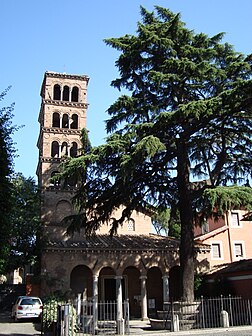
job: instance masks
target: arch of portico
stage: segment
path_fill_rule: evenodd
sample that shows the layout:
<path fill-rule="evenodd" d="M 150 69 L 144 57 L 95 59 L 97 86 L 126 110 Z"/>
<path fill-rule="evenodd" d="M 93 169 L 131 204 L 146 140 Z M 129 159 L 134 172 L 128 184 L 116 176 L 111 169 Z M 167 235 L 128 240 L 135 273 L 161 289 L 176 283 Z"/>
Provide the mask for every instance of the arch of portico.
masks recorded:
<path fill-rule="evenodd" d="M 128 266 L 119 272 L 111 267 L 107 266 L 101 268 L 99 273 L 94 272 L 87 266 L 79 265 L 74 267 L 70 274 L 70 286 L 75 295 L 80 294 L 85 298 L 97 297 L 99 302 L 117 301 L 122 302 L 126 299 L 129 299 L 130 313 L 131 316 L 137 318 L 147 319 L 149 314 L 155 309 L 162 309 L 163 290 L 162 289 L 162 272 L 158 267 L 152 268 L 146 272 L 142 272 L 135 266 Z M 121 287 L 121 294 L 118 294 L 117 290 L 117 286 Z M 150 303 L 154 300 L 156 305 L 151 307 Z"/>
<path fill-rule="evenodd" d="M 63 242 L 59 242 L 58 245 L 48 246 L 43 256 L 42 263 L 42 267 L 47 273 L 55 278 L 59 278 L 61 282 L 61 287 L 54 288 L 64 291 L 71 289 L 74 295 L 80 294 L 85 298 L 94 298 L 100 302 L 105 300 L 121 302 L 125 299 L 129 300 L 131 316 L 138 317 L 146 319 L 156 310 L 162 309 L 163 303 L 177 296 L 179 283 L 178 278 L 179 260 L 178 247 L 174 246 L 174 240 L 172 241 L 173 246 L 169 248 L 169 238 L 160 238 L 160 248 L 145 249 L 137 248 L 132 241 L 133 248 L 130 246 L 120 248 L 111 242 L 111 246 L 105 245 L 106 240 L 104 236 L 95 238 L 96 240 L 77 243 Z M 124 238 L 115 237 L 116 242 Z M 205 252 L 201 254 L 205 259 Z M 162 241 L 167 243 L 162 245 Z"/>
<path fill-rule="evenodd" d="M 93 250 L 88 253 L 83 251 L 53 250 L 53 259 L 48 255 L 48 259 L 44 261 L 48 273 L 58 273 L 61 277 L 63 284 L 62 290 L 67 290 L 70 288 L 75 296 L 79 294 L 85 299 L 96 297 L 98 301 L 117 301 L 121 302 L 125 299 L 129 299 L 130 311 L 130 315 L 138 318 L 147 319 L 153 308 L 150 305 L 154 298 L 156 308 L 161 308 L 161 303 L 164 299 L 163 294 L 165 291 L 163 287 L 165 284 L 161 278 L 168 272 L 164 263 L 161 259 L 158 252 L 152 252 L 147 255 L 142 251 L 103 251 Z M 59 266 L 54 268 L 54 264 Z"/>

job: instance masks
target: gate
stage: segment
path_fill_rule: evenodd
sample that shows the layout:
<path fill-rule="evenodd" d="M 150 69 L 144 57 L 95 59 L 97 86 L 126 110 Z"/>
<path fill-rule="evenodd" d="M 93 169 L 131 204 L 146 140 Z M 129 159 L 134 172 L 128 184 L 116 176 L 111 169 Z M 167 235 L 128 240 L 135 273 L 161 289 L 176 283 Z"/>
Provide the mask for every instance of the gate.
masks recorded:
<path fill-rule="evenodd" d="M 117 302 L 102 302 L 96 303 L 93 299 L 92 301 L 77 299 L 72 302 L 64 303 L 58 303 L 48 309 L 50 313 L 43 311 L 42 324 L 42 335 L 46 335 L 49 331 L 54 336 L 71 336 L 98 335 L 96 334 L 102 335 L 129 334 L 129 305 L 128 301 L 123 302 L 123 318 L 120 320 L 117 319 Z M 50 318 L 53 316 L 53 321 L 48 322 L 47 313 Z"/>

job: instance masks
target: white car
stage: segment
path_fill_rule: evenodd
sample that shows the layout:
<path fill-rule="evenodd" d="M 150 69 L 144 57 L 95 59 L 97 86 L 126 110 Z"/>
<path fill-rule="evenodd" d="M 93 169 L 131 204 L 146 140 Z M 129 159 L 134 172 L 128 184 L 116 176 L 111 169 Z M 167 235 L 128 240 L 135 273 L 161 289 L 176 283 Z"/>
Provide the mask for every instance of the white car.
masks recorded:
<path fill-rule="evenodd" d="M 12 308 L 11 317 L 16 321 L 17 321 L 21 319 L 36 318 L 40 318 L 41 316 L 43 307 L 41 299 L 38 297 L 23 296 L 19 296 L 16 301 Z"/>

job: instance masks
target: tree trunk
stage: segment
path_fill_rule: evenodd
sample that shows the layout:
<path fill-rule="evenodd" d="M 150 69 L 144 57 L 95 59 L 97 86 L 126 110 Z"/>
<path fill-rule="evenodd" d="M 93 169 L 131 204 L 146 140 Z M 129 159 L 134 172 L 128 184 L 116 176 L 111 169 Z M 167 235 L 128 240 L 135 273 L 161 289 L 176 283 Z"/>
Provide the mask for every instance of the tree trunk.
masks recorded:
<path fill-rule="evenodd" d="M 179 202 L 179 206 L 181 225 L 180 257 L 181 275 L 181 291 L 182 299 L 186 301 L 192 302 L 194 299 L 194 244 L 193 221 L 192 201 L 191 196 L 189 176 L 190 174 L 190 168 L 188 156 L 187 149 L 185 142 L 181 138 L 177 140 L 178 159 L 177 164 L 177 176 L 178 186 Z"/>

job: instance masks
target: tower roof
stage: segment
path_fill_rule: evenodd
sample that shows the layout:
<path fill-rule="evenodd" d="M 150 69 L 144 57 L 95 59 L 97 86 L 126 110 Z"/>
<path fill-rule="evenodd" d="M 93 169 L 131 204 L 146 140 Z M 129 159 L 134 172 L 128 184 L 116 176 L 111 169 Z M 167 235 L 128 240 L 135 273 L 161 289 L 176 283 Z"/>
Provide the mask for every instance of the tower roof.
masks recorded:
<path fill-rule="evenodd" d="M 59 78 L 74 79 L 84 80 L 88 81 L 89 79 L 90 78 L 86 75 L 70 74 L 65 73 L 60 73 L 52 71 L 46 71 L 45 74 L 44 78 L 49 77 Z"/>

